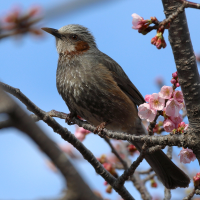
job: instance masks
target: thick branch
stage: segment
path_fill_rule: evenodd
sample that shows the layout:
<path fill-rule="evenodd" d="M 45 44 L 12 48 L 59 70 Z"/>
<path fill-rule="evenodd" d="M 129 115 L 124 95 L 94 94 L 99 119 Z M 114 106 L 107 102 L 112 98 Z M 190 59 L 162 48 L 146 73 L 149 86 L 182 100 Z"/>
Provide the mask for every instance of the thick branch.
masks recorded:
<path fill-rule="evenodd" d="M 54 142 L 47 137 L 47 136 L 33 121 L 12 99 L 1 90 L 0 91 L 0 110 L 4 110 L 8 114 L 12 120 L 12 124 L 17 128 L 27 134 L 40 148 L 53 162 L 60 171 L 64 177 L 67 183 L 68 193 L 67 191 L 67 196 L 66 200 L 74 199 L 75 200 L 79 200 L 84 199 L 88 200 L 92 199 L 99 200 L 101 199 L 95 195 L 81 177 L 77 171 L 66 156 L 58 147 Z"/>
<path fill-rule="evenodd" d="M 200 136 L 199 138 L 200 130 L 200 80 L 193 48 L 192 45 L 187 23 L 185 11 L 178 15 L 171 25 L 169 29 L 169 40 L 172 48 L 177 70 L 178 74 L 179 81 L 184 97 L 190 129 L 189 130 L 189 134 L 187 142 L 191 145 L 187 147 L 192 148 L 197 157 L 200 163 L 200 151 L 199 147 L 200 143 Z M 176 0 L 162 0 L 165 12 L 166 18 L 170 15 L 183 4 Z"/>

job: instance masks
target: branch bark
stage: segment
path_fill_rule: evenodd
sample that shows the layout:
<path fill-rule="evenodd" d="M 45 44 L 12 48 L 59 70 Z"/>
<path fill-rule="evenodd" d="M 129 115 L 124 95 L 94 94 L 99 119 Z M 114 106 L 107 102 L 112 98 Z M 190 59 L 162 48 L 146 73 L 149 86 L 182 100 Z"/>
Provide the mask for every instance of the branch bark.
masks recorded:
<path fill-rule="evenodd" d="M 185 136 L 187 140 L 188 146 L 190 148 L 192 148 L 200 164 L 200 136 L 199 138 L 200 130 L 200 82 L 199 73 L 197 67 L 196 60 L 190 37 L 185 11 L 180 13 L 172 23 L 169 29 L 169 39 L 172 49 L 175 61 L 178 74 L 179 81 L 184 97 L 189 123 L 189 133 Z M 166 17 L 166 18 L 176 10 L 182 5 L 179 1 L 175 0 L 162 0 Z"/>

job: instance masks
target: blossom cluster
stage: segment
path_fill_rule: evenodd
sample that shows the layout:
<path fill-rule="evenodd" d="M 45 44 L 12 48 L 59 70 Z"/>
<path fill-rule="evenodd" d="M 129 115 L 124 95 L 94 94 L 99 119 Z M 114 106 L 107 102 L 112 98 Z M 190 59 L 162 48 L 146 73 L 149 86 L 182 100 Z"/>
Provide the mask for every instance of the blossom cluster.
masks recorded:
<path fill-rule="evenodd" d="M 167 132 L 179 133 L 183 133 L 188 127 L 183 121 L 182 115 L 178 112 L 183 108 L 183 95 L 181 91 L 175 90 L 179 85 L 178 81 L 177 72 L 176 72 L 172 74 L 173 80 L 177 81 L 173 83 L 176 85 L 174 87 L 168 86 L 163 86 L 160 91 L 159 93 L 154 93 L 151 95 L 146 95 L 145 97 L 145 101 L 149 103 L 147 103 L 141 104 L 138 108 L 138 114 L 141 119 L 145 119 L 149 122 L 155 121 L 154 120 L 157 114 L 157 111 L 161 111 L 162 115 L 163 115 L 164 119 L 163 123 L 159 122 L 154 128 L 154 132 L 160 133 L 161 126 L 163 126 L 164 130 Z"/>
<path fill-rule="evenodd" d="M 150 20 L 144 20 L 144 18 L 135 13 L 133 13 L 132 16 L 133 17 L 132 22 L 132 28 L 136 30 L 138 30 L 138 32 L 143 34 L 144 35 L 145 35 L 152 30 L 152 27 L 148 27 L 153 23 L 157 25 L 159 23 L 156 17 L 151 17 Z M 157 28 L 157 32 L 156 36 L 151 39 L 151 44 L 155 45 L 157 48 L 158 49 L 164 48 L 166 47 L 166 43 L 164 38 L 163 36 L 164 30 L 165 28 L 169 28 L 170 24 L 169 24 L 164 28 Z"/>
<path fill-rule="evenodd" d="M 182 109 L 183 105 L 183 95 L 181 91 L 174 91 L 172 87 L 170 86 L 163 86 L 160 91 L 159 93 L 154 93 L 151 95 L 146 95 L 145 97 L 145 101 L 149 103 L 147 103 L 141 104 L 138 108 L 138 114 L 141 119 L 145 119 L 149 122 L 152 122 L 155 118 L 157 114 L 157 111 L 162 111 L 162 115 L 163 115 L 165 119 L 163 123 L 163 127 L 166 132 L 172 132 L 173 129 L 177 129 L 179 125 L 182 121 L 183 120 L 181 114 L 178 112 Z"/>
<path fill-rule="evenodd" d="M 188 128 L 188 124 L 184 124 L 182 116 L 179 112 L 183 107 L 183 101 L 184 101 L 182 92 L 177 90 L 177 92 L 175 89 L 180 86 L 178 82 L 178 76 L 177 72 L 176 72 L 172 74 L 172 78 L 171 82 L 173 85 L 173 87 L 169 86 L 163 86 L 160 91 L 159 93 L 154 93 L 151 95 L 146 95 L 145 98 L 146 103 L 141 104 L 138 108 L 138 114 L 141 119 L 145 119 L 149 122 L 151 122 L 155 120 L 156 115 L 160 114 L 164 117 L 164 121 L 159 121 L 159 123 L 157 123 L 153 129 L 153 132 L 159 134 L 163 131 L 162 130 L 161 126 L 167 132 L 175 134 L 180 134 L 185 132 Z M 195 160 L 196 156 L 195 155 L 191 149 L 182 149 L 179 154 L 180 158 L 180 162 L 185 163 L 190 163 L 190 162 Z"/>
<path fill-rule="evenodd" d="M 165 119 L 163 123 L 160 122 L 155 128 L 155 129 L 163 125 L 164 130 L 167 132 L 172 132 L 172 130 L 180 128 L 179 129 L 181 133 L 182 133 L 185 128 L 186 130 L 188 126 L 183 122 L 182 123 L 183 119 L 182 116 L 179 112 L 183 107 L 183 95 L 181 91 L 175 91 L 174 87 L 168 86 L 163 86 L 160 91 L 159 93 L 154 93 L 150 95 L 146 95 L 145 97 L 145 101 L 149 103 L 147 103 L 141 104 L 138 108 L 138 114 L 141 119 L 145 119 L 149 122 L 152 122 L 155 118 L 157 114 L 157 111 L 162 111 L 162 114 Z M 179 79 L 174 76 L 174 74 L 178 74 L 176 72 L 171 75 L 176 78 L 176 82 Z"/>
<path fill-rule="evenodd" d="M 20 8 L 18 7 L 15 8 L 8 13 L 4 18 L 2 22 L 2 26 L 1 27 L 2 31 L 11 32 L 15 35 L 29 32 L 35 35 L 39 36 L 43 34 L 41 30 L 38 28 L 32 26 L 40 20 L 40 14 L 41 8 L 38 6 L 32 6 L 27 13 L 24 14 Z"/>

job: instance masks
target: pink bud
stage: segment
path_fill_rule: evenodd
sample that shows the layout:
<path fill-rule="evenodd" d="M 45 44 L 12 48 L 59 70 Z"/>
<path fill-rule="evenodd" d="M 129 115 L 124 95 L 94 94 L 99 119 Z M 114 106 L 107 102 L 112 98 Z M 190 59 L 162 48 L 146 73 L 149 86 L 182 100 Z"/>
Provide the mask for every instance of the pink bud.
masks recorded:
<path fill-rule="evenodd" d="M 143 21 L 143 18 L 137 14 L 135 13 L 134 12 L 131 16 L 133 17 L 132 22 L 132 26 L 133 24 L 132 28 L 136 30 L 137 30 L 142 27 L 141 26 L 140 22 Z"/>
<path fill-rule="evenodd" d="M 29 16 L 33 16 L 40 12 L 41 8 L 39 6 L 35 6 L 31 8 L 29 12 Z"/>
<path fill-rule="evenodd" d="M 172 77 L 175 78 L 178 76 L 177 71 L 173 73 L 172 72 Z"/>
<path fill-rule="evenodd" d="M 177 83 L 176 82 L 176 81 L 173 77 L 170 82 L 173 84 Z"/>
<path fill-rule="evenodd" d="M 176 87 L 179 87 L 181 85 L 178 83 L 176 83 Z"/>

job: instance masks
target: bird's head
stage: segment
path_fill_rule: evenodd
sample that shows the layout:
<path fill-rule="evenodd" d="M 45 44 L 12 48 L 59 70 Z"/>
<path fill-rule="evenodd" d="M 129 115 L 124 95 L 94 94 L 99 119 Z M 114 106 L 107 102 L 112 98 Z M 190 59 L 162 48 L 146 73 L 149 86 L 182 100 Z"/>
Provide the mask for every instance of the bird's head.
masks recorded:
<path fill-rule="evenodd" d="M 56 44 L 57 50 L 59 54 L 61 53 L 65 55 L 73 55 L 73 54 L 77 55 L 82 54 L 87 51 L 96 48 L 96 45 L 95 40 L 93 36 L 86 27 L 80 26 L 82 25 L 70 24 L 72 25 L 67 25 L 57 30 L 58 29 L 48 28 L 41 28 L 45 31 L 55 36 L 56 40 Z"/>

